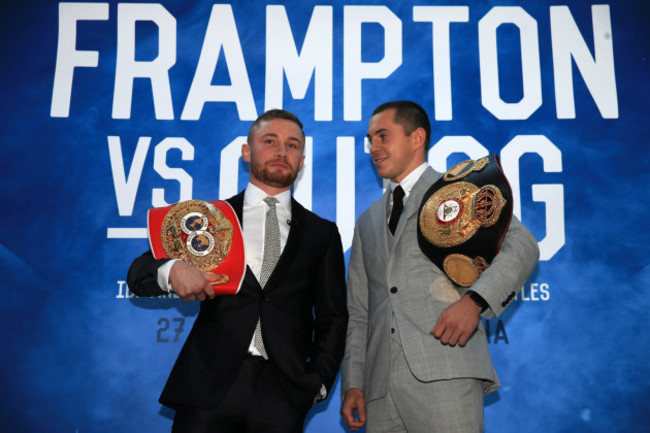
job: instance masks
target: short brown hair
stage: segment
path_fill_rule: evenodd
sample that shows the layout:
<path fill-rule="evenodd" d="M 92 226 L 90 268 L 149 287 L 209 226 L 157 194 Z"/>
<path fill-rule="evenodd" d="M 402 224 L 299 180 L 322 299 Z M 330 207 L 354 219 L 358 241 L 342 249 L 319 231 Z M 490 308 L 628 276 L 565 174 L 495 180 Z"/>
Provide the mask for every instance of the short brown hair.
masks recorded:
<path fill-rule="evenodd" d="M 426 112 L 420 105 L 414 102 L 406 100 L 392 101 L 381 104 L 373 111 L 372 116 L 390 109 L 395 109 L 395 114 L 393 120 L 394 123 L 400 124 L 403 128 L 406 135 L 410 135 L 413 131 L 420 127 L 424 129 L 426 134 L 424 146 L 425 153 L 429 146 L 431 131 L 430 121 Z"/>
<path fill-rule="evenodd" d="M 303 128 L 303 125 L 297 116 L 290 112 L 282 109 L 270 109 L 265 112 L 258 117 L 251 126 L 249 130 L 247 139 L 249 144 L 252 143 L 253 135 L 254 131 L 258 128 L 261 123 L 267 121 L 275 119 L 283 119 L 288 120 L 294 123 L 299 127 L 302 134 L 303 141 L 304 143 L 305 135 Z"/>

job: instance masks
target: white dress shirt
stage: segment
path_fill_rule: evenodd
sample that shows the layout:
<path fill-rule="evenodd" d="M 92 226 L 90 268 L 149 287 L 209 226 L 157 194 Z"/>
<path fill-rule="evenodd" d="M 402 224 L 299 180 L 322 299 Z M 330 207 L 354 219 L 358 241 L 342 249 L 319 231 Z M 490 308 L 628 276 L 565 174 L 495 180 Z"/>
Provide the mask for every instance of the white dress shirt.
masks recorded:
<path fill-rule="evenodd" d="M 255 276 L 259 281 L 261 272 L 264 246 L 266 214 L 270 207 L 263 201 L 269 195 L 254 185 L 249 183 L 244 193 L 243 214 L 243 233 L 246 255 L 246 263 L 251 269 Z M 291 215 L 291 192 L 288 190 L 275 196 L 274 197 L 280 202 L 276 204 L 276 210 L 280 232 L 281 252 L 283 251 L 289 234 Z"/>

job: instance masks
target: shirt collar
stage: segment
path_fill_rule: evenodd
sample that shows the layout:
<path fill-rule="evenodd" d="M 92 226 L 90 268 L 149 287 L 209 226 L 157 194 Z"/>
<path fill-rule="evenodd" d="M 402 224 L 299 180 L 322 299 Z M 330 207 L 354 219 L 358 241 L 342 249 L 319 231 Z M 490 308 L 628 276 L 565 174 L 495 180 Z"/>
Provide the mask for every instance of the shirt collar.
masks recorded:
<path fill-rule="evenodd" d="M 247 206 L 255 206 L 259 204 L 269 195 L 261 189 L 249 182 L 244 194 L 244 201 Z M 289 189 L 279 194 L 274 196 L 285 209 L 291 212 L 291 190 Z"/>
<path fill-rule="evenodd" d="M 400 184 L 405 193 L 407 197 L 415 184 L 419 179 L 428 166 L 428 162 L 424 162 L 410 173 L 399 183 L 391 182 L 391 192 Z"/>

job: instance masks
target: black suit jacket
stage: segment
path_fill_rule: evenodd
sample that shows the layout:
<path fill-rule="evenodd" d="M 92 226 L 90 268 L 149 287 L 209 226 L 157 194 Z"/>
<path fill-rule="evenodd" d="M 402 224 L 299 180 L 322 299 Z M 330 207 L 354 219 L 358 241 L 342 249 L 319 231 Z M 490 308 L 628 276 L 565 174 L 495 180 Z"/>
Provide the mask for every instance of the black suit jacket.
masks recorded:
<path fill-rule="evenodd" d="M 201 302 L 199 314 L 171 372 L 160 399 L 162 404 L 172 407 L 180 405 L 213 408 L 224 396 L 233 382 L 246 356 L 258 318 L 261 322 L 264 343 L 270 362 L 291 402 L 298 408 L 307 410 L 323 384 L 329 392 L 337 374 L 344 350 L 348 314 L 347 310 L 344 261 L 341 241 L 336 225 L 307 210 L 292 198 L 292 218 L 287 242 L 277 265 L 263 290 L 249 267 L 238 295 L 222 296 Z M 167 259 L 155 260 L 149 251 L 134 261 L 129 270 L 127 280 L 130 290 L 139 296 L 156 296 L 164 293 L 157 283 L 157 270 Z M 243 192 L 227 200 L 242 222 Z"/>

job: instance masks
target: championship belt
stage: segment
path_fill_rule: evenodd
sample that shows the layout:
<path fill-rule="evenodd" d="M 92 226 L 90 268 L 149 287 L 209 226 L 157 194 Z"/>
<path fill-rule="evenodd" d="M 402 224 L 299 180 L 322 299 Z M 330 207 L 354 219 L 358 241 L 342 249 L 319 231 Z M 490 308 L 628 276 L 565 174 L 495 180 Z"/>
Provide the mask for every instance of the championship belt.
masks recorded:
<path fill-rule="evenodd" d="M 490 264 L 498 252 L 512 217 L 512 194 L 510 186 L 503 172 L 497 155 L 490 155 L 480 159 L 462 162 L 449 170 L 435 183 L 431 186 L 424 196 L 419 210 L 417 232 L 419 245 L 424 254 L 446 273 L 451 280 L 459 286 L 470 287 Z"/>
<path fill-rule="evenodd" d="M 221 200 L 209 202 L 197 200 L 188 200 L 166 207 L 149 209 L 147 218 L 148 222 L 148 234 L 152 253 L 156 259 L 167 258 L 179 259 L 202 271 L 209 272 L 219 276 L 218 282 L 212 283 L 217 295 L 233 295 L 239 292 L 246 269 L 243 235 L 237 216 L 231 206 L 226 202 Z"/>

